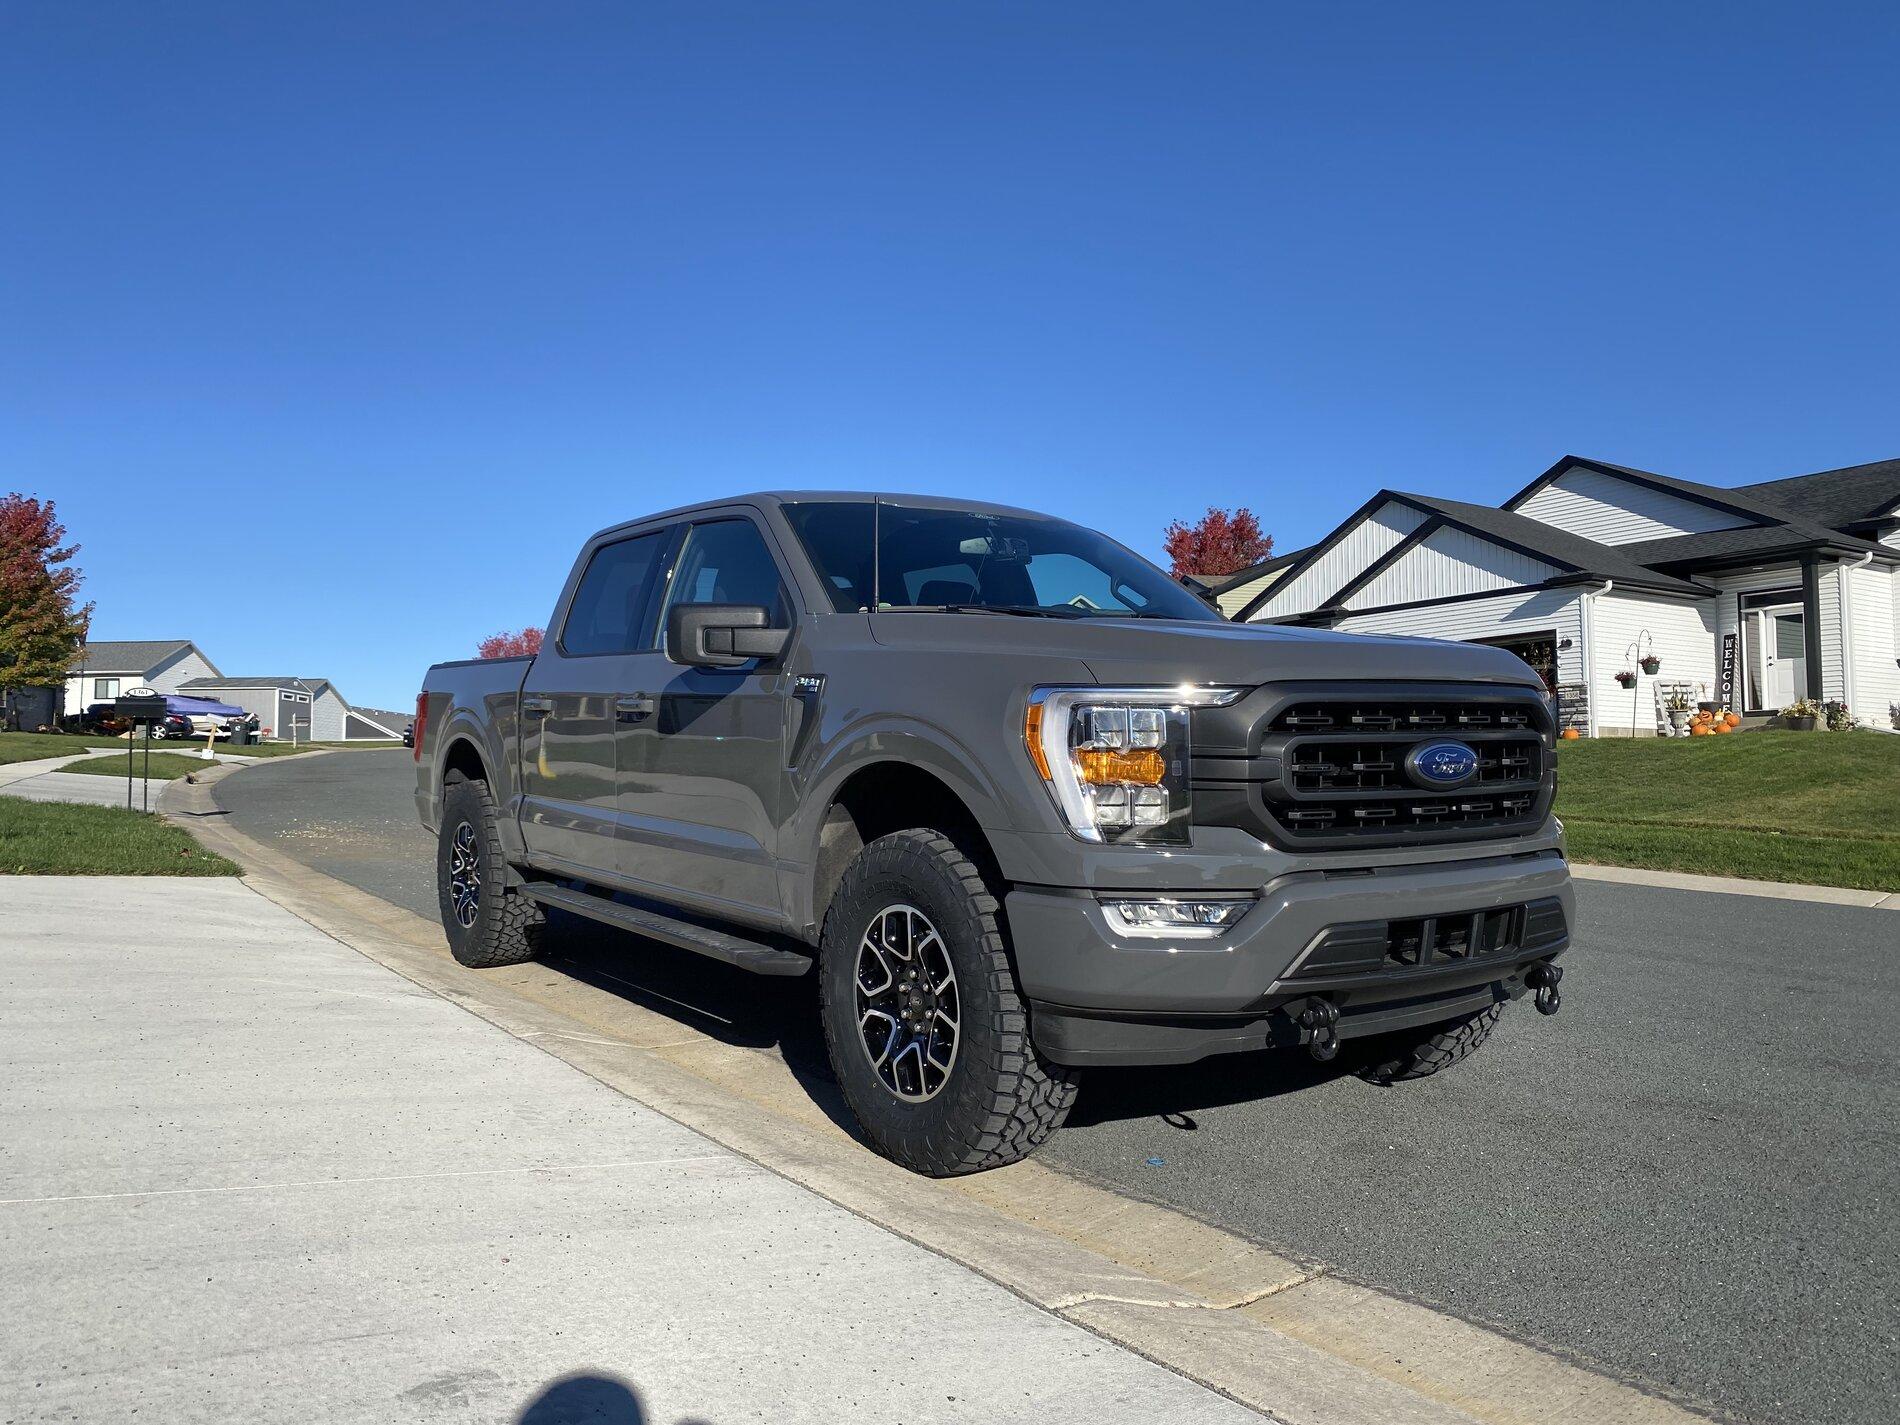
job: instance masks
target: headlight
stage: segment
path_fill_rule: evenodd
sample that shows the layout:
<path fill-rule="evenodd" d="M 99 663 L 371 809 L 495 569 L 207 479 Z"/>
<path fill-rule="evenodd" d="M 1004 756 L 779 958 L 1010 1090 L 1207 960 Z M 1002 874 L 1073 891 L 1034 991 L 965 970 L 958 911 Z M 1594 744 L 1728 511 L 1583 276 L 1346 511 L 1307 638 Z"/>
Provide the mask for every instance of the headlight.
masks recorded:
<path fill-rule="evenodd" d="M 1074 836 L 1094 843 L 1187 844 L 1191 819 L 1190 782 L 1190 708 L 1227 705 L 1241 697 L 1244 688 L 1184 687 L 1167 688 L 1044 687 L 1033 690 L 1026 710 L 1024 736 L 1027 752 Z"/>

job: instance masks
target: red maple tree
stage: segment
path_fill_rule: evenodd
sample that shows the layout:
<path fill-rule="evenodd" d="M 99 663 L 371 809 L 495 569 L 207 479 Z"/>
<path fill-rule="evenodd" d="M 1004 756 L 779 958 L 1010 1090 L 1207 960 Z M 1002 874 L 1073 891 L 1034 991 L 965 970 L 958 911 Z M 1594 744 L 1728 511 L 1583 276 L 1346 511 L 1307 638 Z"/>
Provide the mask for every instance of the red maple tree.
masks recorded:
<path fill-rule="evenodd" d="M 489 636 L 481 641 L 478 647 L 478 658 L 493 659 L 515 657 L 537 654 L 542 646 L 544 630 L 538 627 L 527 627 L 517 631 L 503 631 Z"/>
<path fill-rule="evenodd" d="M 1165 531 L 1164 549 L 1171 561 L 1170 572 L 1177 578 L 1191 574 L 1212 578 L 1236 572 L 1270 557 L 1273 538 L 1262 533 L 1256 516 L 1244 506 L 1231 512 L 1210 506 L 1203 517 L 1191 526 L 1175 520 Z"/>
<path fill-rule="evenodd" d="M 93 605 L 75 603 L 82 575 L 69 564 L 78 546 L 63 544 L 67 531 L 57 519 L 53 502 L 13 493 L 0 498 L 0 687 L 58 686 L 66 681 L 86 632 Z"/>

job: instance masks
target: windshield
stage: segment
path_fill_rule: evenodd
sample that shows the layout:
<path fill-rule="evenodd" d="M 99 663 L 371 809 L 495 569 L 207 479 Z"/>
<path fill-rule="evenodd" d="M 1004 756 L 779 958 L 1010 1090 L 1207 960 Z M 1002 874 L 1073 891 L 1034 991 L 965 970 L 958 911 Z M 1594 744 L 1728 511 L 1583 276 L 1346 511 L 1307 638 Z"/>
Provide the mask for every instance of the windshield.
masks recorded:
<path fill-rule="evenodd" d="M 910 506 L 886 501 L 815 501 L 785 505 L 784 511 L 829 590 L 835 609 L 982 609 L 1060 617 L 1135 617 L 1214 621 L 1219 615 L 1151 564 L 1106 537 L 1079 526 L 1055 520 Z"/>

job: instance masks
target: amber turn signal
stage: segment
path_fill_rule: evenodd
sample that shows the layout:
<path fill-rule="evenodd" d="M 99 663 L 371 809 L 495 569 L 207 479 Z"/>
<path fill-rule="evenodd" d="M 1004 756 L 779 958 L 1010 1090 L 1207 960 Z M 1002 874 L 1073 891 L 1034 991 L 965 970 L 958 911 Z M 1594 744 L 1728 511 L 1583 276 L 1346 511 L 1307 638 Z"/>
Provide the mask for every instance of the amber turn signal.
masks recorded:
<path fill-rule="evenodd" d="M 1098 785 L 1123 784 L 1159 786 L 1165 777 L 1166 763 L 1161 753 L 1153 749 L 1129 750 L 1110 750 L 1088 749 L 1077 751 L 1075 757 L 1081 780 L 1085 783 Z"/>

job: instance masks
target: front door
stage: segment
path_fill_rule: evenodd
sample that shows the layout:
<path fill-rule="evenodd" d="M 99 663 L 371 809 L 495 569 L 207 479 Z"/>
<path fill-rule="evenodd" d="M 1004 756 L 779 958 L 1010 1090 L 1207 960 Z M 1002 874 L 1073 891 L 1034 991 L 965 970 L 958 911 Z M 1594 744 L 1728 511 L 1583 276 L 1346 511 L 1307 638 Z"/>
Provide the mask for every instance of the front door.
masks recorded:
<path fill-rule="evenodd" d="M 670 531 L 657 531 L 604 543 L 592 552 L 558 630 L 551 630 L 524 683 L 520 697 L 521 831 L 532 860 L 545 868 L 582 876 L 617 873 L 619 805 L 617 750 L 623 694 L 655 680 L 664 661 L 652 637 L 652 602 Z"/>
<path fill-rule="evenodd" d="M 1747 611 L 1748 635 L 1749 711 L 1780 709 L 1808 695 L 1807 656 L 1804 611 L 1800 603 L 1771 605 Z"/>
<path fill-rule="evenodd" d="M 650 885 L 653 895 L 755 919 L 772 919 L 780 910 L 776 871 L 777 818 L 784 799 L 786 722 L 790 692 L 788 675 L 755 662 L 729 669 L 691 668 L 663 662 L 659 675 L 636 690 L 649 712 L 621 728 L 621 864 L 627 878 Z M 745 604 L 766 607 L 774 627 L 788 627 L 792 610 L 784 579 L 762 531 L 749 517 L 738 516 L 698 521 L 689 528 L 667 581 L 663 603 Z"/>

